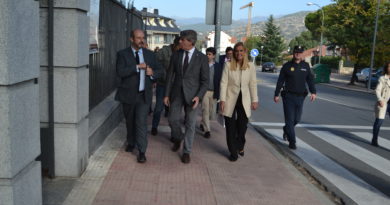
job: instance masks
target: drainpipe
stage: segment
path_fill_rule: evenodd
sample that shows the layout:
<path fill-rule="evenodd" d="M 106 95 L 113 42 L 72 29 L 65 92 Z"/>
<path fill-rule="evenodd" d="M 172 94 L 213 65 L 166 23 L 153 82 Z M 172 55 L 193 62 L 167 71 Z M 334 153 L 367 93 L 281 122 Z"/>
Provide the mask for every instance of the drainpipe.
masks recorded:
<path fill-rule="evenodd" d="M 53 0 L 48 0 L 48 57 L 48 112 L 48 121 L 49 127 L 47 139 L 48 149 L 49 157 L 48 155 L 49 172 L 48 174 L 50 178 L 55 178 L 55 161 L 54 138 L 54 79 L 53 75 L 54 65 L 53 61 L 54 57 L 54 5 Z"/>

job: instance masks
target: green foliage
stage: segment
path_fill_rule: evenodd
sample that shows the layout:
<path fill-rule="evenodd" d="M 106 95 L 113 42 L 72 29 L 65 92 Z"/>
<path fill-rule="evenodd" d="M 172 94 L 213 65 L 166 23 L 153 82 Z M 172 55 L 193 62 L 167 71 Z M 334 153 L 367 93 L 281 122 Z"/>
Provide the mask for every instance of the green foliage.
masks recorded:
<path fill-rule="evenodd" d="M 244 44 L 245 46 L 248 50 L 248 55 L 250 51 L 251 50 L 255 48 L 259 50 L 260 52 L 260 48 L 257 46 L 262 43 L 261 42 L 262 40 L 260 36 L 252 36 L 248 37 Z"/>
<path fill-rule="evenodd" d="M 268 18 L 265 29 L 263 32 L 264 40 L 262 41 L 258 44 L 258 48 L 261 48 L 261 46 L 264 46 L 263 51 L 263 62 L 268 62 L 268 61 L 277 63 L 281 61 L 282 60 L 281 56 L 282 52 L 285 48 L 284 42 L 282 37 L 280 33 L 280 28 L 275 25 L 273 16 L 272 15 Z"/>
<path fill-rule="evenodd" d="M 314 47 L 319 46 L 320 42 L 315 38 L 314 37 L 310 31 L 304 31 L 298 36 L 291 40 L 289 44 L 290 52 L 291 55 L 292 53 L 292 49 L 295 48 L 293 47 L 298 45 L 302 46 L 307 49 L 314 48 Z"/>
<path fill-rule="evenodd" d="M 321 64 L 326 64 L 330 67 L 328 68 L 334 69 L 338 69 L 339 63 L 339 62 L 341 59 L 341 57 L 325 56 L 323 57 L 321 57 Z"/>
<path fill-rule="evenodd" d="M 350 57 L 355 64 L 361 66 L 368 66 L 370 62 L 372 43 L 375 21 L 377 0 L 334 0 L 336 3 L 323 7 L 324 15 L 325 13 L 324 24 L 324 28 L 320 28 L 322 15 L 321 11 L 319 10 L 306 16 L 305 21 L 305 26 L 312 32 L 315 37 L 318 37 L 323 29 L 324 35 L 328 41 L 341 47 L 346 48 Z M 387 59 L 390 57 L 390 16 L 388 15 L 390 8 L 390 3 L 387 1 L 381 1 L 380 8 L 380 17 L 378 23 L 378 29 L 375 53 L 375 66 L 382 64 Z"/>

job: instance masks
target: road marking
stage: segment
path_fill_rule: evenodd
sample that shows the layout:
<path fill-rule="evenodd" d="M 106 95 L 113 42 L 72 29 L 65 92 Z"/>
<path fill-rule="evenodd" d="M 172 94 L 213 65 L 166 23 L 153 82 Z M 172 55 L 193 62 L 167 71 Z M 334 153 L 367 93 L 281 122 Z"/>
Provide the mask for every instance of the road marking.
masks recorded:
<path fill-rule="evenodd" d="M 351 133 L 360 138 L 363 139 L 369 143 L 371 143 L 372 135 L 372 133 L 364 132 L 351 132 Z M 386 148 L 390 150 L 390 140 L 388 140 L 379 136 L 378 135 L 378 139 L 380 146 Z"/>
<path fill-rule="evenodd" d="M 330 132 L 326 131 L 308 131 L 313 134 L 317 137 L 327 142 L 354 157 L 376 169 L 388 176 L 390 177 L 390 161 L 376 154 L 361 147 Z"/>
<path fill-rule="evenodd" d="M 366 126 L 348 125 L 329 125 L 311 124 L 306 124 L 302 123 L 304 124 L 299 124 L 295 127 L 310 128 L 322 128 L 341 129 L 363 129 L 363 130 L 367 129 L 372 130 L 372 126 Z M 285 123 L 281 123 L 265 122 L 251 122 L 252 125 L 259 126 L 274 126 L 281 127 L 285 125 Z M 390 130 L 390 127 L 382 127 L 381 130 Z"/>
<path fill-rule="evenodd" d="M 354 201 L 358 204 L 365 205 L 377 205 L 390 204 L 390 198 L 389 198 L 381 192 L 358 177 L 337 163 L 327 157 L 314 148 L 297 138 L 298 149 L 293 152 L 310 166 Z M 274 138 L 283 143 L 285 143 L 282 138 L 282 130 L 278 129 L 266 129 L 266 131 L 272 134 Z"/>

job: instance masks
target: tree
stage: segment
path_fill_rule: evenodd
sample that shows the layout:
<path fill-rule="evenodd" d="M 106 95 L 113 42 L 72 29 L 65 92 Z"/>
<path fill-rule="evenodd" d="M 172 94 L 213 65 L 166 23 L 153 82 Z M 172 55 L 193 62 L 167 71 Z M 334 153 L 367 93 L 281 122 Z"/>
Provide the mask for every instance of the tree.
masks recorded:
<path fill-rule="evenodd" d="M 281 62 L 282 58 L 281 57 L 282 52 L 285 48 L 284 41 L 280 33 L 280 28 L 275 25 L 273 16 L 271 15 L 268 19 L 265 25 L 265 29 L 263 32 L 264 40 L 258 44 L 258 48 L 259 48 L 264 45 L 263 50 L 263 62 Z"/>
<path fill-rule="evenodd" d="M 322 17 L 320 11 L 307 15 L 305 21 L 305 26 L 317 37 L 323 28 L 324 34 L 329 41 L 347 50 L 349 56 L 354 63 L 354 71 L 350 83 L 353 84 L 356 79 L 355 73 L 361 68 L 369 66 L 370 60 L 376 12 L 376 6 L 377 0 L 333 0 L 337 3 L 323 7 L 325 15 L 325 24 L 324 28 L 319 27 Z M 390 50 L 389 46 L 390 40 L 389 30 L 390 24 L 389 15 L 382 15 L 388 13 L 390 8 L 390 3 L 388 2 L 382 1 L 379 14 L 380 14 L 375 53 L 375 65 L 374 67 L 382 65 L 386 57 L 388 58 Z"/>
<path fill-rule="evenodd" d="M 298 36 L 291 40 L 289 44 L 290 52 L 290 54 L 292 54 L 292 50 L 295 46 L 299 45 L 302 46 L 307 49 L 313 48 L 319 46 L 319 42 L 318 39 L 315 38 L 311 32 L 312 31 L 304 31 Z"/>

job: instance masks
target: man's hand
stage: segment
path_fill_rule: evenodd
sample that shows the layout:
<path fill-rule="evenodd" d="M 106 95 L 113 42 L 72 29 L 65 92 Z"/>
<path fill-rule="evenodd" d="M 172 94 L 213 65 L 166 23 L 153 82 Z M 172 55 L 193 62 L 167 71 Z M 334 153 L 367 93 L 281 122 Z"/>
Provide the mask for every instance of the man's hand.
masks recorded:
<path fill-rule="evenodd" d="M 193 98 L 192 101 L 193 103 L 192 108 L 194 109 L 198 106 L 199 102 L 199 96 L 198 98 L 197 96 Z"/>
<path fill-rule="evenodd" d="M 147 66 L 146 71 L 146 75 L 148 76 L 152 76 L 153 75 L 153 71 L 151 67 Z"/>
<path fill-rule="evenodd" d="M 136 66 L 140 69 L 145 70 L 146 70 L 147 66 L 145 63 L 141 63 Z"/>
<path fill-rule="evenodd" d="M 224 106 L 225 102 L 226 101 L 221 101 L 219 102 L 220 106 L 221 113 L 225 112 L 224 111 L 225 104 Z"/>
<path fill-rule="evenodd" d="M 315 101 L 316 97 L 316 94 L 311 94 L 310 99 L 311 102 Z"/>
<path fill-rule="evenodd" d="M 381 107 L 385 106 L 384 105 L 384 102 L 382 101 L 378 101 L 378 105 Z"/>
<path fill-rule="evenodd" d="M 279 96 L 274 96 L 274 102 L 277 103 L 279 102 Z"/>
<path fill-rule="evenodd" d="M 258 102 L 252 102 L 251 104 L 251 108 L 252 110 L 256 110 L 258 107 Z"/>
<path fill-rule="evenodd" d="M 164 97 L 163 101 L 165 105 L 169 107 L 170 106 L 170 102 L 169 97 Z"/>

